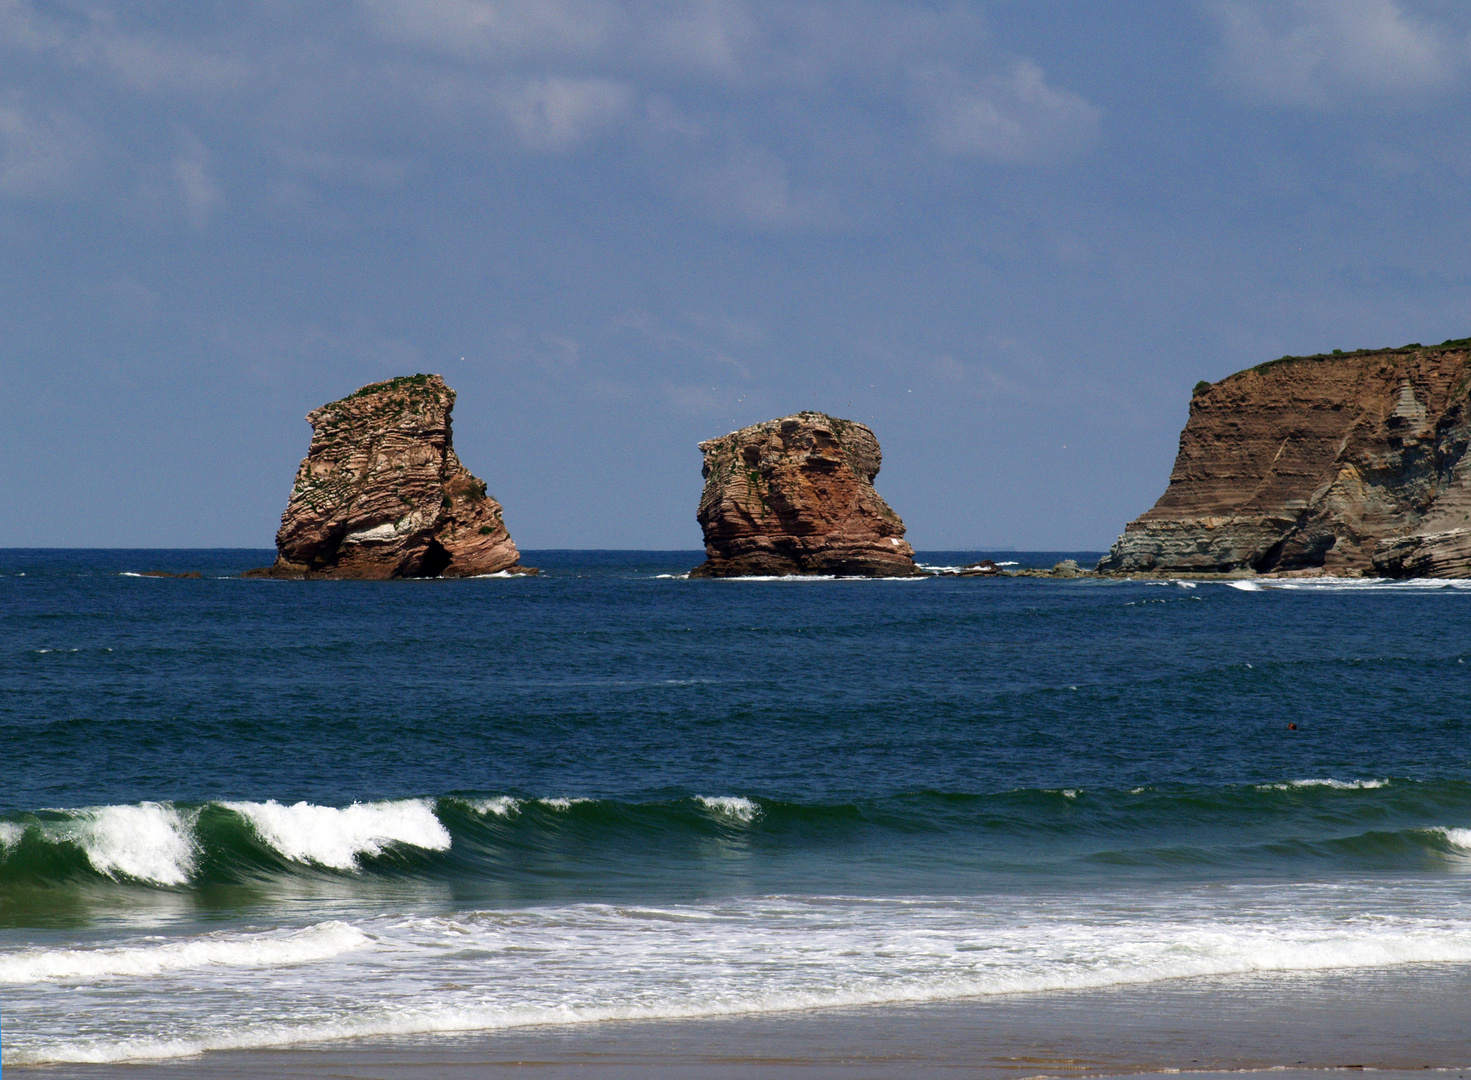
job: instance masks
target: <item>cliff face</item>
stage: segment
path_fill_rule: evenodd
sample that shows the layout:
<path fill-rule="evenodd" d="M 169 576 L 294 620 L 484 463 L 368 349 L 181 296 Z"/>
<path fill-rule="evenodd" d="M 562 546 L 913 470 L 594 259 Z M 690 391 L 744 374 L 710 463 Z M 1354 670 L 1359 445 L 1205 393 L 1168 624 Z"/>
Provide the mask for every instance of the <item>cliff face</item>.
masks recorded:
<path fill-rule="evenodd" d="M 436 375 L 417 375 L 369 385 L 346 398 L 321 406 L 306 417 L 314 429 L 310 447 L 298 470 L 277 538 L 278 559 L 264 574 L 275 577 L 386 578 L 475 575 L 517 569 L 520 556 L 503 523 L 501 506 L 486 494 L 486 485 L 462 467 L 452 447 L 450 416 L 456 394 Z"/>
<path fill-rule="evenodd" d="M 914 563 L 912 547 L 902 539 L 906 526 L 871 486 L 882 462 L 879 444 L 868 427 L 815 412 L 803 413 L 762 423 L 698 444 L 704 455 L 705 484 L 697 515 L 704 532 L 707 560 L 690 575 L 700 577 L 830 574 L 850 576 L 911 576 L 923 573 Z"/>
<path fill-rule="evenodd" d="M 1105 571 L 1208 572 L 1321 570 L 1326 573 L 1401 576 L 1471 576 L 1471 420 L 1466 405 L 1471 383 L 1471 338 L 1442 345 L 1285 359 L 1246 370 L 1196 392 L 1167 490 L 1152 509 L 1130 524 L 1098 568 Z"/>

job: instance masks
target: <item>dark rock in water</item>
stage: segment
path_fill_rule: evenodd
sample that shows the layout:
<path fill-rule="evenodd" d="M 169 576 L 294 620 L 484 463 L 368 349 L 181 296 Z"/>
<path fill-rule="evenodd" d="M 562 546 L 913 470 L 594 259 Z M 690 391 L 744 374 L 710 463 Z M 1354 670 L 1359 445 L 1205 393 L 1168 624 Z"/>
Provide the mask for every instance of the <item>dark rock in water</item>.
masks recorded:
<path fill-rule="evenodd" d="M 959 575 L 964 577 L 985 576 L 1001 576 L 1001 568 L 993 560 L 985 559 L 960 567 Z"/>
<path fill-rule="evenodd" d="M 458 577 L 502 572 L 535 573 L 519 566 L 519 554 L 504 524 L 501 505 L 487 494 L 486 485 L 462 466 L 453 450 L 450 417 L 456 394 L 436 375 L 418 375 L 372 384 L 308 414 L 314 433 L 307 456 L 301 463 L 276 541 L 278 556 L 274 566 L 248 572 L 246 576 L 290 578 L 357 578 Z"/>
<path fill-rule="evenodd" d="M 916 576 L 926 573 L 914 564 L 912 547 L 903 540 L 905 524 L 871 486 L 882 461 L 878 441 L 867 426 L 813 411 L 755 425 L 703 443 L 705 485 L 697 516 L 704 532 L 707 561 L 690 573 L 694 577 L 771 576 L 830 574 L 842 576 Z"/>
<path fill-rule="evenodd" d="M 140 572 L 138 576 L 142 577 L 163 578 L 196 579 L 202 578 L 202 573 L 198 571 L 180 572 L 170 572 L 153 570 L 149 571 Z"/>
<path fill-rule="evenodd" d="M 1117 573 L 1270 573 L 1461 577 L 1471 575 L 1471 426 L 1466 402 L 1471 383 L 1471 338 L 1441 345 L 1285 359 L 1258 366 L 1197 390 L 1167 490 L 1151 510 L 1129 524 L 1098 569 Z"/>

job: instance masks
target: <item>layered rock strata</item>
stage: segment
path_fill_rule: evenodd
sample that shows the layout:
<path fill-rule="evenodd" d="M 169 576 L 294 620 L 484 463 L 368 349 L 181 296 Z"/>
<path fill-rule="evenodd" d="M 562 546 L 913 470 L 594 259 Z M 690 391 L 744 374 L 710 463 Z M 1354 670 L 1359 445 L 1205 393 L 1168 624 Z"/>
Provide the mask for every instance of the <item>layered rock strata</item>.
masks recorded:
<path fill-rule="evenodd" d="M 766 576 L 774 575 L 913 576 L 922 574 L 904 537 L 905 524 L 872 487 L 882 459 L 878 441 L 868 426 L 815 412 L 805 412 L 756 425 L 698 444 L 704 455 L 705 484 L 697 515 L 704 532 L 707 561 L 690 573 L 694 577 Z"/>
<path fill-rule="evenodd" d="M 451 414 L 456 394 L 436 375 L 416 375 L 373 384 L 308 414 L 314 432 L 306 458 L 301 462 L 276 540 L 278 555 L 275 565 L 252 574 L 271 577 L 356 578 L 458 577 L 520 570 L 519 553 L 504 524 L 501 505 L 487 494 L 486 485 L 461 465 L 452 446 Z"/>
<path fill-rule="evenodd" d="M 1168 488 L 1153 508 L 1128 525 L 1098 569 L 1105 572 L 1274 573 L 1471 577 L 1471 426 L 1466 400 L 1471 389 L 1471 338 L 1435 346 L 1285 358 L 1197 387 Z"/>

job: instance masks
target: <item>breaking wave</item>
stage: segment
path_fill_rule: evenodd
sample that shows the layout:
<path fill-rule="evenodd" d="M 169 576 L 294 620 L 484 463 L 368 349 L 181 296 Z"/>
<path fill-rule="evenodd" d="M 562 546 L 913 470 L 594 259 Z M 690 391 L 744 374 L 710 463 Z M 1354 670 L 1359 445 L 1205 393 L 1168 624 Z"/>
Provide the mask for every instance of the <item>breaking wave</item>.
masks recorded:
<path fill-rule="evenodd" d="M 379 856 L 392 843 L 425 850 L 442 851 L 451 847 L 451 836 L 435 815 L 431 801 L 423 800 L 354 804 L 342 809 L 299 802 L 288 807 L 272 800 L 263 803 L 229 802 L 218 804 L 248 820 L 263 840 L 290 861 L 316 864 L 340 870 L 359 870 L 362 856 Z"/>
<path fill-rule="evenodd" d="M 354 803 L 339 807 L 277 800 L 139 804 L 13 813 L 0 818 L 0 889 L 106 881 L 173 889 L 329 875 L 341 880 L 533 881 L 573 872 L 597 876 L 613 865 L 634 873 L 640 866 L 702 857 L 710 841 L 740 838 L 753 852 L 838 854 L 855 844 L 891 846 L 900 861 L 919 849 L 945 855 L 951 868 L 997 866 L 1220 867 L 1224 873 L 1251 864 L 1266 872 L 1308 864 L 1364 868 L 1465 869 L 1459 856 L 1471 829 L 1471 783 L 1325 777 L 1238 786 L 1147 785 L 1125 789 L 1026 789 L 988 794 L 921 792 L 845 802 L 808 803 L 739 795 L 698 795 L 646 802 L 491 794 Z"/>

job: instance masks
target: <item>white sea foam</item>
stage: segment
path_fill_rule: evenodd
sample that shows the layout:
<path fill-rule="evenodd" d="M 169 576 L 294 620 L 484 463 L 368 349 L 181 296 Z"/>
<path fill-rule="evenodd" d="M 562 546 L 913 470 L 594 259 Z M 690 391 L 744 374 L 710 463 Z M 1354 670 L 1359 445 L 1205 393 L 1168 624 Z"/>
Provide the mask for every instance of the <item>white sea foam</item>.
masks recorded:
<path fill-rule="evenodd" d="M 0 855 L 7 854 L 11 848 L 18 846 L 25 834 L 25 827 L 16 823 L 6 822 L 0 822 Z"/>
<path fill-rule="evenodd" d="M 696 795 L 696 800 L 706 808 L 720 815 L 729 817 L 744 822 L 751 822 L 760 812 L 760 807 L 749 799 L 737 796 L 710 796 Z"/>
<path fill-rule="evenodd" d="M 491 815 L 499 817 L 507 817 L 519 811 L 520 800 L 507 796 L 500 796 L 490 798 L 474 800 L 466 800 L 466 804 L 475 812 L 484 815 Z"/>
<path fill-rule="evenodd" d="M 1310 592 L 1433 592 L 1438 593 L 1471 591 L 1471 580 L 1419 578 L 1409 579 L 1323 577 L 1283 578 L 1232 581 L 1225 583 L 1232 587 L 1249 591 L 1258 591 L 1263 589 Z"/>
<path fill-rule="evenodd" d="M 107 948 L 38 949 L 0 955 L 0 985 L 69 980 L 89 981 L 125 977 L 145 977 L 210 967 L 274 968 L 326 960 L 368 943 L 368 936 L 353 926 L 334 920 L 292 932 L 273 932 L 253 934 L 224 933 L 186 940 Z"/>
<path fill-rule="evenodd" d="M 541 805 L 554 810 L 565 811 L 575 804 L 585 803 L 592 800 L 585 798 L 576 798 L 557 797 L 534 800 Z"/>
<path fill-rule="evenodd" d="M 1463 828 L 1442 827 L 1431 830 L 1441 835 L 1453 846 L 1471 854 L 1471 829 Z"/>
<path fill-rule="evenodd" d="M 452 837 L 434 814 L 430 800 L 407 800 L 353 804 L 343 809 L 300 802 L 287 806 L 272 800 L 265 802 L 233 802 L 220 804 L 247 819 L 265 842 L 289 860 L 344 870 L 358 870 L 360 856 L 381 854 L 390 844 L 396 843 L 429 850 L 448 850 Z"/>
<path fill-rule="evenodd" d="M 80 846 L 95 870 L 112 878 L 124 877 L 161 885 L 181 885 L 188 881 L 194 869 L 197 852 L 193 831 L 195 814 L 187 814 L 166 803 L 145 802 L 140 804 L 106 806 L 76 811 L 72 820 L 47 827 L 45 831 L 53 838 L 72 842 Z"/>
<path fill-rule="evenodd" d="M 1368 779 L 1345 781 L 1329 778 L 1309 778 L 1280 783 L 1257 785 L 1257 790 L 1286 790 L 1304 788 L 1324 787 L 1341 790 L 1375 789 L 1385 787 L 1391 782 L 1387 779 Z"/>
<path fill-rule="evenodd" d="M 1392 966 L 1425 962 L 1471 962 L 1471 921 L 1464 912 L 1464 885 L 1417 880 L 1400 883 L 1339 883 L 1134 890 L 1057 899 L 1040 907 L 1029 897 L 926 898 L 760 897 L 664 907 L 591 904 L 411 917 L 382 916 L 351 926 L 374 946 L 354 948 L 351 933 L 324 933 L 322 948 L 343 947 L 285 979 L 278 965 L 228 964 L 203 951 L 192 968 L 166 951 L 171 993 L 158 994 L 149 960 L 115 948 L 101 965 L 111 993 L 68 997 L 69 1022 L 55 1025 L 56 991 L 44 983 L 7 992 L 6 1065 L 175 1058 L 214 1049 L 257 1048 L 331 1039 L 499 1029 L 536 1024 L 712 1016 L 1093 988 L 1188 977 Z M 125 956 L 145 970 L 136 976 L 122 970 Z M 124 992 L 135 1006 L 122 1011 L 112 1004 Z M 93 979 L 73 958 L 76 983 Z"/>
<path fill-rule="evenodd" d="M 951 565 L 935 564 L 915 562 L 922 569 L 937 574 L 955 575 L 975 565 L 974 563 Z M 1020 565 L 1017 561 L 993 561 L 993 565 L 999 568 L 1013 567 Z"/>

